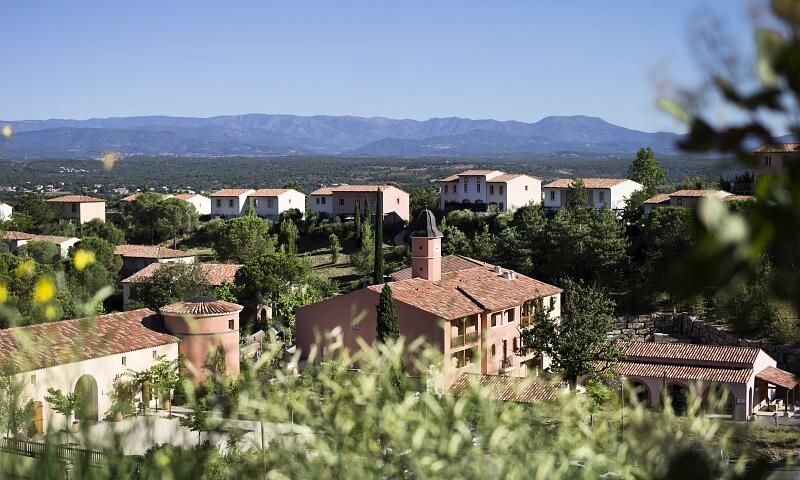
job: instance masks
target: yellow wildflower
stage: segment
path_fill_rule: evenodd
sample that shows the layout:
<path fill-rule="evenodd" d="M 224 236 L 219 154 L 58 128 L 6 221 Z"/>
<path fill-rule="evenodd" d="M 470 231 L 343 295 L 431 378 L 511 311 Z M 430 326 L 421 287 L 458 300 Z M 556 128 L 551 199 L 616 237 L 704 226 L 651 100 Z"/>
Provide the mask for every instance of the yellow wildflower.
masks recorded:
<path fill-rule="evenodd" d="M 95 262 L 95 256 L 94 252 L 82 249 L 78 249 L 75 253 L 73 260 L 73 264 L 78 271 L 82 270 Z"/>
<path fill-rule="evenodd" d="M 1 283 L 0 284 L 0 304 L 2 304 L 6 302 L 8 298 L 8 290 L 5 284 Z"/>
<path fill-rule="evenodd" d="M 35 261 L 31 259 L 27 259 L 20 262 L 16 269 L 15 274 L 19 277 L 24 277 L 32 275 L 34 272 L 36 265 Z"/>
<path fill-rule="evenodd" d="M 36 304 L 42 304 L 47 302 L 54 297 L 56 290 L 56 286 L 52 279 L 48 278 L 40 278 L 35 285 L 33 293 L 33 299 Z"/>

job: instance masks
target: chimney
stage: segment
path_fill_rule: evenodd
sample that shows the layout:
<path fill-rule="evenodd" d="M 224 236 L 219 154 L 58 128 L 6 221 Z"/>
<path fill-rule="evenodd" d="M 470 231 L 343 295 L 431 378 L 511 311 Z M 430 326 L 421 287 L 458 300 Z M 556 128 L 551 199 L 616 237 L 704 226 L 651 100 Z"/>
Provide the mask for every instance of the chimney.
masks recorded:
<path fill-rule="evenodd" d="M 511 280 L 515 278 L 515 273 L 514 271 L 509 269 L 504 273 L 504 277 L 507 279 Z"/>
<path fill-rule="evenodd" d="M 411 254 L 412 260 L 411 265 L 413 278 L 421 278 L 435 282 L 441 280 L 441 239 L 443 235 L 437 226 L 435 217 L 430 210 L 425 209 L 420 213 L 415 226 L 415 230 L 411 235 Z"/>
<path fill-rule="evenodd" d="M 503 273 L 502 267 L 498 265 L 495 265 L 493 271 L 494 269 L 494 273 L 500 275 Z"/>

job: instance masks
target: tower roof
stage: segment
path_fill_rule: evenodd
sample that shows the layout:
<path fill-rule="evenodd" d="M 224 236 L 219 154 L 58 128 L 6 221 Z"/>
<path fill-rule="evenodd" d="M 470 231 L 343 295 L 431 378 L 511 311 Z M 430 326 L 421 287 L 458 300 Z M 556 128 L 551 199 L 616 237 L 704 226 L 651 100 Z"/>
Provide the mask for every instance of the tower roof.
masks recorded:
<path fill-rule="evenodd" d="M 415 229 L 411 236 L 414 237 L 433 238 L 438 237 L 440 238 L 444 236 L 437 226 L 435 216 L 430 210 L 426 208 L 420 212 L 415 227 Z"/>

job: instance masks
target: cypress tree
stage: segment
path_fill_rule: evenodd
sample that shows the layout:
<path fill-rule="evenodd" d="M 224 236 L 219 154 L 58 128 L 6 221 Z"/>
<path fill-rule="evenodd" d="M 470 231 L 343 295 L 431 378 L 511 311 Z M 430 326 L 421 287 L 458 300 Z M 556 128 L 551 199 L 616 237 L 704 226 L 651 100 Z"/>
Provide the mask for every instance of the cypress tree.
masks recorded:
<path fill-rule="evenodd" d="M 395 340 L 399 338 L 399 330 L 397 313 L 396 312 L 391 289 L 387 282 L 385 283 L 380 295 L 380 299 L 377 308 L 376 337 L 379 342 L 384 343 L 390 340 Z"/>
<path fill-rule="evenodd" d="M 374 264 L 374 274 L 373 283 L 378 284 L 384 281 L 384 268 L 383 245 L 383 207 L 382 203 L 383 199 L 382 193 L 379 189 L 376 195 L 377 200 L 376 204 L 374 244 L 375 249 L 374 253 L 375 257 Z"/>
<path fill-rule="evenodd" d="M 356 198 L 355 203 L 354 223 L 354 227 L 356 234 L 356 238 L 361 238 L 361 217 L 360 200 Z"/>

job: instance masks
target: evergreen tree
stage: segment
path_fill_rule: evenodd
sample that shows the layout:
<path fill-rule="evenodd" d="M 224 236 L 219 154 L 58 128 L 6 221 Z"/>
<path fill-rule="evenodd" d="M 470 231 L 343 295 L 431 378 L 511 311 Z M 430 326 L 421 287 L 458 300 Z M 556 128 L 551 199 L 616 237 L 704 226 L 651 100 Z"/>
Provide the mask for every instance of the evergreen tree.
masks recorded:
<path fill-rule="evenodd" d="M 297 254 L 297 242 L 300 236 L 298 226 L 290 219 L 285 219 L 280 223 L 279 232 L 279 238 L 282 245 L 287 253 L 293 254 Z"/>
<path fill-rule="evenodd" d="M 396 312 L 391 289 L 387 282 L 385 283 L 380 295 L 379 302 L 377 306 L 376 339 L 383 344 L 390 340 L 395 340 L 399 338 L 399 330 L 397 313 Z"/>
<path fill-rule="evenodd" d="M 361 212 L 360 205 L 360 199 L 357 198 L 355 201 L 354 224 L 354 228 L 357 238 L 361 238 L 362 228 Z"/>
<path fill-rule="evenodd" d="M 338 263 L 339 255 L 341 248 L 341 244 L 338 237 L 334 232 L 329 235 L 329 239 L 331 254 L 331 263 L 334 264 Z"/>
<path fill-rule="evenodd" d="M 567 208 L 572 211 L 575 212 L 587 209 L 589 200 L 588 196 L 588 192 L 582 179 L 574 179 L 567 190 Z"/>
<path fill-rule="evenodd" d="M 629 178 L 632 180 L 642 184 L 650 197 L 655 193 L 655 189 L 659 184 L 663 183 L 667 176 L 667 172 L 662 169 L 656 160 L 653 150 L 649 147 L 645 148 L 640 148 L 637 153 L 636 158 L 632 163 L 629 169 Z"/>
<path fill-rule="evenodd" d="M 382 193 L 379 189 L 376 195 L 377 200 L 376 203 L 375 223 L 374 246 L 374 267 L 373 283 L 378 284 L 384 281 L 384 268 L 383 245 L 383 197 Z"/>

